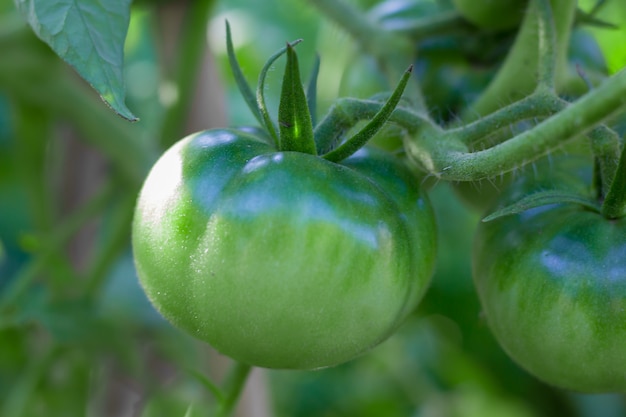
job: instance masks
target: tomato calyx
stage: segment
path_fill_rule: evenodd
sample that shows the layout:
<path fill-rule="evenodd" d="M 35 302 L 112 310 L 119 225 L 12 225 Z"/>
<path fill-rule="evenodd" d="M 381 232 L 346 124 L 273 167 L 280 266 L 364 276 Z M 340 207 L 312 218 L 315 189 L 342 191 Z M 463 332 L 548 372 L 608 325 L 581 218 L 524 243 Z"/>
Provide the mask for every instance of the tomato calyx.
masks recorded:
<path fill-rule="evenodd" d="M 305 91 L 301 79 L 297 55 L 294 48 L 301 40 L 290 42 L 269 58 L 260 73 L 255 95 L 246 81 L 235 55 L 230 27 L 226 21 L 226 33 L 227 51 L 232 72 L 239 90 L 252 113 L 271 139 L 270 143 L 280 152 L 299 152 L 319 156 L 332 162 L 339 162 L 349 157 L 361 148 L 382 129 L 399 103 L 413 70 L 413 65 L 409 66 L 394 90 L 371 120 L 361 129 L 350 138 L 342 138 L 330 149 L 326 149 L 326 143 L 335 142 L 334 138 L 329 139 L 328 126 L 320 131 L 315 129 L 316 116 L 315 111 L 317 75 L 319 71 L 319 58 L 315 63 L 312 76 Z M 277 125 L 272 119 L 265 103 L 264 88 L 267 73 L 272 64 L 284 54 L 288 57 L 282 83 Z"/>

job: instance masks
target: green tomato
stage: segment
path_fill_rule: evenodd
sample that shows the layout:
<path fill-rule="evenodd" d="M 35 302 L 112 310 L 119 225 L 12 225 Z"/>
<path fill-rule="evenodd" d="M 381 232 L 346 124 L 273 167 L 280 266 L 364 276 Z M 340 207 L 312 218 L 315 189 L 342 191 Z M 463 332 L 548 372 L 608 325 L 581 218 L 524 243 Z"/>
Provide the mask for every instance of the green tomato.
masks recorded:
<path fill-rule="evenodd" d="M 544 206 L 482 224 L 478 227 L 473 254 L 473 272 L 475 284 L 490 328 L 503 348 L 519 365 L 550 385 L 581 392 L 626 392 L 626 219 L 608 220 L 600 215 L 573 204 Z"/>
<path fill-rule="evenodd" d="M 455 8 L 470 22 L 480 28 L 491 31 L 501 31 L 515 28 L 522 21 L 527 0 L 453 0 Z"/>
<path fill-rule="evenodd" d="M 176 326 L 205 341 L 224 354 L 248 364 L 272 368 L 311 369 L 335 365 L 350 360 L 388 338 L 414 308 L 425 291 L 431 277 L 435 255 L 435 226 L 431 205 L 406 167 L 388 153 L 364 148 L 338 165 L 311 154 L 277 151 L 253 133 L 226 129 L 201 132 L 184 138 L 165 153 L 153 167 L 140 193 L 133 223 L 133 248 L 138 275 L 147 295 L 160 313 Z"/>

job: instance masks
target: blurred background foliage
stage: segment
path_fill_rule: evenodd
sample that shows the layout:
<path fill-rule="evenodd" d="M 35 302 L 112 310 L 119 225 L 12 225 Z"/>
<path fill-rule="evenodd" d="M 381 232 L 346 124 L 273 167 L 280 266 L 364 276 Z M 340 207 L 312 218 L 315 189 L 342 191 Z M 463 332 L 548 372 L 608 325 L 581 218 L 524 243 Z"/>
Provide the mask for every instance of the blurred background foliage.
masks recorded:
<path fill-rule="evenodd" d="M 11 0 L 0 0 L 0 417 L 37 416 L 208 416 L 213 403 L 206 375 L 219 381 L 228 360 L 168 325 L 149 305 L 136 279 L 129 243 L 129 228 L 135 195 L 147 169 L 168 143 L 195 129 L 254 123 L 234 84 L 226 59 L 224 20 L 230 20 L 237 56 L 252 85 L 266 58 L 289 40 L 304 39 L 297 49 L 306 80 L 317 52 L 321 58 L 318 111 L 323 114 L 337 96 L 368 97 L 389 88 L 372 58 L 362 55 L 358 47 L 341 28 L 327 21 L 308 3 L 289 0 L 225 0 L 214 3 L 205 37 L 198 41 L 209 58 L 213 79 L 202 69 L 190 83 L 193 93 L 170 129 L 172 107 L 183 96 L 175 72 L 176 53 L 188 46 L 178 36 L 184 25 L 168 22 L 193 10 L 193 2 L 138 1 L 133 4 L 125 51 L 127 105 L 142 121 L 132 125 L 115 116 L 79 78 L 29 31 Z M 481 215 L 449 184 L 435 184 L 429 190 L 438 216 L 440 249 L 437 270 L 430 289 L 419 308 L 395 336 L 363 357 L 338 367 L 313 372 L 255 371 L 240 408 L 240 415 L 289 417 L 352 416 L 455 417 L 626 416 L 626 404 L 622 395 L 581 395 L 547 387 L 513 364 L 495 342 L 484 322 L 472 284 L 470 259 L 473 231 Z M 416 66 L 431 112 L 443 123 L 452 120 L 457 111 L 477 97 L 493 75 L 515 32 L 511 31 L 487 36 L 441 36 L 421 42 Z M 570 47 L 572 63 L 583 61 L 601 77 L 624 66 L 624 8 L 613 1 L 603 11 L 621 29 L 577 28 Z M 387 25 L 451 8 L 449 1 L 421 0 L 359 1 L 354 3 Z M 267 89 L 269 109 L 276 109 L 283 64 L 279 61 L 269 76 Z M 480 185 L 473 185 L 472 193 L 482 199 Z M 591 8 L 594 1 L 581 1 L 581 8 Z M 174 43 L 169 53 L 163 45 Z"/>

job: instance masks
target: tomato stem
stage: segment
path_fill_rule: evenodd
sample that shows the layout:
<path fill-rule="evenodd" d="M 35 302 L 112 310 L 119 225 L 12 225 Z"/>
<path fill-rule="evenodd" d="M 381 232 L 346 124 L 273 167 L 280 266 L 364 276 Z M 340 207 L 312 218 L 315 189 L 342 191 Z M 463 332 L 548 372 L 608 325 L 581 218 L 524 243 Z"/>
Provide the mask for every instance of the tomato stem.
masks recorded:
<path fill-rule="evenodd" d="M 538 91 L 526 97 L 464 126 L 453 128 L 446 131 L 446 136 L 452 136 L 466 144 L 470 145 L 501 129 L 507 128 L 512 125 L 521 121 L 539 117 L 545 117 L 553 115 L 564 108 L 566 104 L 555 96 L 545 91 Z"/>
<path fill-rule="evenodd" d="M 351 155 L 367 143 L 383 126 L 390 117 L 392 113 L 397 106 L 410 77 L 412 72 L 412 65 L 405 73 L 391 96 L 371 120 L 361 130 L 338 147 L 324 155 L 324 158 L 330 161 L 338 162 L 346 158 Z"/>
<path fill-rule="evenodd" d="M 350 128 L 360 121 L 372 119 L 382 109 L 385 104 L 378 101 L 357 99 L 355 98 L 341 98 L 336 101 L 327 114 L 316 127 L 314 132 L 319 154 L 325 154 L 329 152 Z M 435 127 L 434 123 L 426 114 L 402 107 L 396 107 L 389 117 L 389 121 L 396 123 L 405 129 L 408 133 L 412 134 L 418 131 L 423 127 Z"/>
<path fill-rule="evenodd" d="M 537 2 L 538 14 L 538 37 L 539 45 L 538 49 L 539 63 L 538 88 L 542 88 L 552 92 L 555 91 L 555 81 L 557 61 L 557 39 L 553 13 L 549 0 L 533 0 Z"/>
<path fill-rule="evenodd" d="M 496 176 L 538 159 L 552 150 L 562 145 L 565 141 L 589 132 L 607 118 L 623 109 L 626 104 L 626 71 L 621 71 L 605 81 L 602 85 L 528 131 L 490 148 L 475 152 L 468 152 L 460 146 L 462 142 L 440 130 L 432 129 L 421 133 L 405 143 L 409 158 L 439 178 L 447 180 L 466 181 L 473 181 Z"/>
<path fill-rule="evenodd" d="M 346 99 L 341 98 L 337 100 L 322 120 L 315 126 L 314 133 L 314 137 L 318 154 L 325 154 L 331 150 L 345 133 L 358 121 L 348 112 L 344 111 L 344 103 Z M 378 103 L 380 108 L 383 104 Z"/>
<path fill-rule="evenodd" d="M 229 373 L 226 378 L 223 389 L 224 396 L 214 417 L 227 417 L 231 415 L 238 401 L 252 367 L 250 365 L 235 361 L 232 365 Z"/>

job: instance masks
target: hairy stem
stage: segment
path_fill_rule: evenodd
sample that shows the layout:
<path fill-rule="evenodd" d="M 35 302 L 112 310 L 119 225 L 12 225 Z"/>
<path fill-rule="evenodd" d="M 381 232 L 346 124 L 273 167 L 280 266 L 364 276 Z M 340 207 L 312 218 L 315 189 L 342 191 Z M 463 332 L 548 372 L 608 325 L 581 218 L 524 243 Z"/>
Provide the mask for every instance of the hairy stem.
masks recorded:
<path fill-rule="evenodd" d="M 539 42 L 538 51 L 539 58 L 538 73 L 538 88 L 542 88 L 551 91 L 555 91 L 555 84 L 557 61 L 557 40 L 555 23 L 551 5 L 549 0 L 535 0 L 537 4 L 538 18 L 538 38 Z"/>
<path fill-rule="evenodd" d="M 541 90 L 475 121 L 463 126 L 445 131 L 447 136 L 453 136 L 464 143 L 469 145 L 501 129 L 521 121 L 537 117 L 546 117 L 552 115 L 561 110 L 567 105 L 553 95 Z"/>
<path fill-rule="evenodd" d="M 626 71 L 620 71 L 603 84 L 557 114 L 545 120 L 535 127 L 505 142 L 488 149 L 476 152 L 468 152 L 461 147 L 462 142 L 451 137 L 441 140 L 442 132 L 432 129 L 423 131 L 420 136 L 414 138 L 406 143 L 408 157 L 421 167 L 441 179 L 460 181 L 472 181 L 495 176 L 512 170 L 537 159 L 560 146 L 563 142 L 588 132 L 604 120 L 620 110 L 626 105 Z"/>

